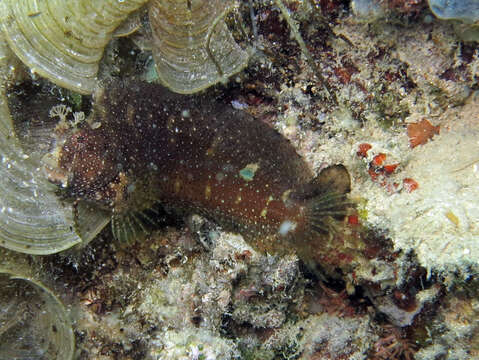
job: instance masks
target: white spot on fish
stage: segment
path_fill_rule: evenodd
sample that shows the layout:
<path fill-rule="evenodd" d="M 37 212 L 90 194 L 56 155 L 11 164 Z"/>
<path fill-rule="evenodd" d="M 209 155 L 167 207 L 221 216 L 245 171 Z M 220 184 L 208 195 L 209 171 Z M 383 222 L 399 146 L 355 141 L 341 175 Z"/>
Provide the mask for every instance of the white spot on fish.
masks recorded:
<path fill-rule="evenodd" d="M 232 107 L 239 110 L 243 110 L 249 107 L 248 106 L 246 103 L 241 102 L 237 100 L 232 100 L 231 103 Z"/>
<path fill-rule="evenodd" d="M 297 226 L 297 223 L 289 220 L 286 220 L 282 222 L 278 230 L 278 232 L 281 236 L 285 236 L 290 232 L 295 230 Z"/>

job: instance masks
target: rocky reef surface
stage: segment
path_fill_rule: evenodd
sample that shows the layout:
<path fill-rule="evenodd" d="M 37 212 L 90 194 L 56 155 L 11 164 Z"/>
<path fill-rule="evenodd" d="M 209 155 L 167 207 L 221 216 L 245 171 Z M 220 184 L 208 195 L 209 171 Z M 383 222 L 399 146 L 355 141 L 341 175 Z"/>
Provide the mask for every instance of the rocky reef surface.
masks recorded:
<path fill-rule="evenodd" d="M 285 255 L 260 253 L 239 235 L 224 231 L 213 222 L 194 214 L 183 217 L 166 212 L 159 228 L 147 236 L 126 243 L 114 240 L 108 227 L 86 245 L 48 256 L 23 255 L 0 249 L 0 270 L 20 262 L 62 301 L 71 320 L 75 338 L 75 359 L 310 359 L 479 359 L 479 66 L 477 11 L 477 1 L 454 2 L 451 10 L 440 1 L 410 0 L 292 0 L 284 1 L 246 1 L 239 4 L 234 17 L 226 19 L 236 40 L 251 47 L 248 66 L 225 82 L 204 90 L 203 95 L 247 112 L 270 125 L 287 138 L 315 173 L 333 164 L 344 164 L 351 175 L 351 199 L 356 205 L 329 243 L 318 249 L 302 243 Z M 0 45 L 0 66 L 10 85 L 6 87 L 14 120 L 28 122 L 33 112 L 47 113 L 58 103 L 67 105 L 76 113 L 91 111 L 91 97 L 63 89 L 35 75 Z M 158 78 L 152 65 L 145 18 L 141 27 L 130 35 L 113 39 L 106 48 L 98 77 L 105 80 L 133 77 L 154 81 Z M 4 313 L 0 310 L 0 339 L 8 333 Z M 17 125 L 18 137 L 27 136 L 32 126 Z M 306 263 L 300 254 L 312 254 Z"/>

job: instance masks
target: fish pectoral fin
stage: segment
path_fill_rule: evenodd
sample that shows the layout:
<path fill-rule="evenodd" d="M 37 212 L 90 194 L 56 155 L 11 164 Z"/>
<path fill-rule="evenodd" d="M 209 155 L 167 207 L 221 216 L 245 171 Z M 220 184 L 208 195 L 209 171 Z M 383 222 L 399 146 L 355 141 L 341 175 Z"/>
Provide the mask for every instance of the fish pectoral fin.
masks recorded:
<path fill-rule="evenodd" d="M 131 243 L 148 235 L 148 234 L 162 226 L 166 221 L 166 217 L 160 205 L 159 204 L 149 208 L 139 211 L 129 211 L 118 214 L 113 214 L 111 220 L 111 228 L 114 238 L 122 242 Z"/>

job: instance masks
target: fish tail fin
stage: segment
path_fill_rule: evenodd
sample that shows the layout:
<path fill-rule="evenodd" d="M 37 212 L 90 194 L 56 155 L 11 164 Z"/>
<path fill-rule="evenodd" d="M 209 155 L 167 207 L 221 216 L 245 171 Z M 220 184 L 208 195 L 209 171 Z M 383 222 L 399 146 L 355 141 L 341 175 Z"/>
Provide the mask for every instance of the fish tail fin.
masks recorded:
<path fill-rule="evenodd" d="M 337 232 L 339 221 L 343 219 L 348 214 L 348 210 L 352 204 L 347 198 L 347 194 L 343 194 L 335 192 L 329 192 L 319 196 L 318 196 L 310 200 L 307 205 L 306 220 L 310 227 L 311 231 L 322 235 L 327 234 L 333 234 Z"/>
<path fill-rule="evenodd" d="M 333 235 L 339 230 L 339 222 L 344 219 L 348 212 L 355 205 L 347 198 L 351 188 L 350 176 L 344 165 L 334 165 L 325 169 L 304 188 L 302 196 L 306 204 L 305 221 L 312 232 L 321 235 Z"/>
<path fill-rule="evenodd" d="M 335 251 L 348 231 L 344 220 L 354 206 L 348 195 L 350 191 L 350 175 L 343 165 L 334 165 L 325 169 L 313 180 L 297 189 L 292 195 L 292 200 L 302 204 L 302 215 L 296 231 L 290 239 L 297 255 L 308 268 L 316 272 L 318 264 L 326 263 L 331 256 L 335 256 Z"/>

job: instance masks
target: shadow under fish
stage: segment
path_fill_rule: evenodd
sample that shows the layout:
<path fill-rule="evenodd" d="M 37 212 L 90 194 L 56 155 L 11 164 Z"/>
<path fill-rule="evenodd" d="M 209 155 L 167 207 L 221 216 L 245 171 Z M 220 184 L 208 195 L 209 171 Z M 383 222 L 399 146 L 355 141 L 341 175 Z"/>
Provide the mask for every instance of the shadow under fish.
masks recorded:
<path fill-rule="evenodd" d="M 352 204 L 346 199 L 350 189 L 350 177 L 344 165 L 334 165 L 325 169 L 316 177 L 288 141 L 270 126 L 246 113 L 202 96 L 188 96 L 172 94 L 159 85 L 128 81 L 109 83 L 95 92 L 93 108 L 89 118 L 80 129 L 67 138 L 60 150 L 55 177 L 50 181 L 62 184 L 62 195 L 76 201 L 86 202 L 110 211 L 112 216 L 112 232 L 117 239 L 126 240 L 147 232 L 156 225 L 156 210 L 159 203 L 184 213 L 198 213 L 221 225 L 224 229 L 242 234 L 249 243 L 257 250 L 283 254 L 297 251 L 301 258 L 309 258 L 309 249 L 330 240 Z M 92 127 L 87 124 L 98 124 Z"/>

